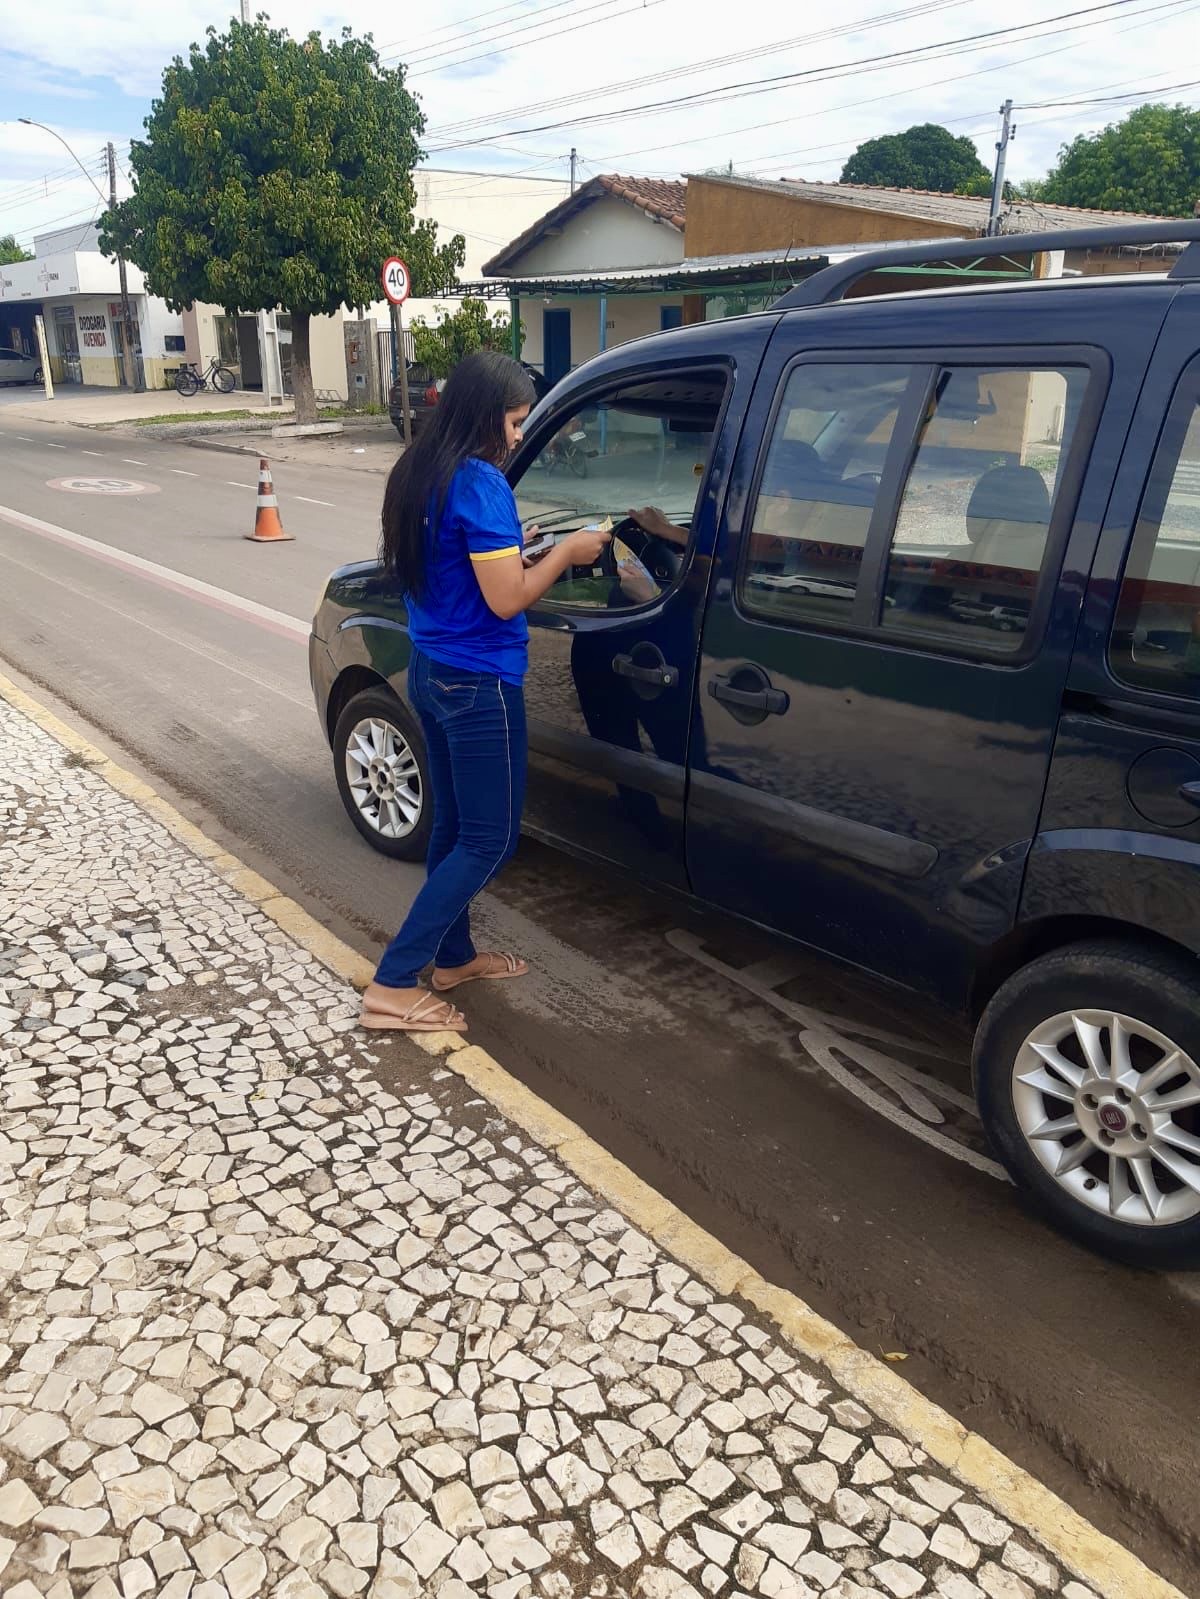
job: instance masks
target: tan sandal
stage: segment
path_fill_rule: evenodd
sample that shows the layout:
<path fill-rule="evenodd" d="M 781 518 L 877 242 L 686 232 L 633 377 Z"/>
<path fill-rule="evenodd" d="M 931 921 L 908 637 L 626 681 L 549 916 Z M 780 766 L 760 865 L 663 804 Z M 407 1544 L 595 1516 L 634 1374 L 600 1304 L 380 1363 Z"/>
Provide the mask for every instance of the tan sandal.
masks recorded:
<path fill-rule="evenodd" d="M 404 1032 L 450 1032 L 465 1033 L 468 1029 L 466 1019 L 460 1012 L 426 992 L 405 1011 L 394 1012 L 370 1008 L 364 1004 L 358 1024 L 368 1030 L 396 1030 Z"/>
<path fill-rule="evenodd" d="M 460 986 L 478 980 L 509 980 L 527 975 L 530 970 L 526 962 L 508 953 L 488 953 L 483 957 L 489 964 L 486 968 L 448 982 L 439 982 L 436 977 L 431 979 L 431 986 L 438 993 L 447 993 Z M 501 963 L 496 967 L 495 962 Z"/>

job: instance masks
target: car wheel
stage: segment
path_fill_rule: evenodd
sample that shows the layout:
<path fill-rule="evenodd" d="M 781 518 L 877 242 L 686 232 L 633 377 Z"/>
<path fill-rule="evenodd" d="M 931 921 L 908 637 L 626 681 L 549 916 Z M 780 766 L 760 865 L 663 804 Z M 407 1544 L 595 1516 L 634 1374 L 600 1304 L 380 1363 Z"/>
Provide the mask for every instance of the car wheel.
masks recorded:
<path fill-rule="evenodd" d="M 339 794 L 354 825 L 372 847 L 391 858 L 413 861 L 425 860 L 432 821 L 432 804 L 425 747 L 416 721 L 395 695 L 383 688 L 367 690 L 353 697 L 340 712 L 334 732 L 333 750 Z"/>
<path fill-rule="evenodd" d="M 1117 942 L 1078 943 L 1034 962 L 1012 977 L 991 1000 L 978 1030 L 974 1054 L 976 1093 L 983 1123 L 1008 1173 L 1058 1226 L 1102 1253 L 1142 1267 L 1166 1269 L 1200 1266 L 1200 1012 L 1195 1003 L 1197 971 L 1186 959 Z"/>
<path fill-rule="evenodd" d="M 41 385 L 44 381 L 44 372 L 42 367 L 38 366 L 33 374 L 32 383 L 36 385 Z"/>

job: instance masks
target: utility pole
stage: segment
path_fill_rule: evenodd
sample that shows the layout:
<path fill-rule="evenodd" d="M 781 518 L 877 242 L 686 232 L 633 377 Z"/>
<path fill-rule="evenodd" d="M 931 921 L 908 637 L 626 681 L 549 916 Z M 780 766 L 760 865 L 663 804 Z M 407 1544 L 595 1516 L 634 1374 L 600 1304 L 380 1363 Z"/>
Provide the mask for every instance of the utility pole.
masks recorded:
<path fill-rule="evenodd" d="M 137 324 L 134 320 L 128 291 L 126 264 L 122 253 L 118 252 L 117 257 L 123 328 L 122 377 L 123 386 L 132 386 L 136 392 L 142 392 L 144 388 L 138 364 L 138 348 L 140 344 Z M 114 143 L 109 141 L 106 147 L 109 182 L 109 209 L 115 212 L 117 205 L 116 162 Z"/>
<path fill-rule="evenodd" d="M 1002 120 L 1001 137 L 995 148 L 997 153 L 993 180 L 987 236 L 995 236 L 999 231 L 999 215 L 1003 199 L 1008 146 L 1017 133 L 1016 126 L 1011 123 L 1013 102 L 1008 98 L 999 110 Z"/>
<path fill-rule="evenodd" d="M 577 151 L 575 147 L 572 147 L 570 153 L 570 193 L 574 195 L 577 185 L 576 179 L 577 159 Z"/>
<path fill-rule="evenodd" d="M 243 24 L 249 24 L 251 20 L 250 11 L 250 0 L 240 0 L 240 19 Z"/>

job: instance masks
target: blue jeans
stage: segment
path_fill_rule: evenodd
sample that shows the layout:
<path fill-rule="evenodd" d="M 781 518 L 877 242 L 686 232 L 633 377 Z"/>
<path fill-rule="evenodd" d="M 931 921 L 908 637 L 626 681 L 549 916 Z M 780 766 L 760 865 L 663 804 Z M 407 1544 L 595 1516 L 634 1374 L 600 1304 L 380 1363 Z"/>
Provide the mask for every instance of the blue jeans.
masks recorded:
<path fill-rule="evenodd" d="M 528 762 L 524 691 L 495 677 L 443 665 L 416 652 L 409 667 L 409 698 L 423 728 L 433 793 L 434 819 L 427 860 L 427 877 L 400 930 L 384 952 L 375 979 L 381 986 L 415 988 L 420 973 L 432 963 L 447 969 L 465 965 L 477 956 L 470 934 L 469 905 L 517 849 Z"/>

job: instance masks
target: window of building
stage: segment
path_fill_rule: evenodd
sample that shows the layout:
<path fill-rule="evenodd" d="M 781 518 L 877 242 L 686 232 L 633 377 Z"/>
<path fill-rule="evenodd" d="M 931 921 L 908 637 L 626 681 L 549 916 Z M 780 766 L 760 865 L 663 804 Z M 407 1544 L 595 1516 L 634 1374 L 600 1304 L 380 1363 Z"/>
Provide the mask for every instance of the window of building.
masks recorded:
<path fill-rule="evenodd" d="M 881 619 L 883 627 L 995 652 L 1014 653 L 1024 641 L 1046 553 L 1060 467 L 1068 452 L 1088 374 L 1082 369 L 1049 370 L 960 367 L 940 371 L 900 506 L 886 571 Z"/>
<path fill-rule="evenodd" d="M 695 514 L 727 385 L 727 374 L 700 372 L 632 384 L 582 407 L 576 415 L 559 419 L 521 475 L 515 489 L 523 527 L 558 536 L 594 524 L 614 531 L 613 544 L 594 569 L 571 569 L 548 592 L 543 603 L 574 608 L 624 610 L 651 603 L 676 582 L 687 560 Z"/>
<path fill-rule="evenodd" d="M 186 340 L 183 335 L 175 334 L 166 334 L 164 338 L 164 348 L 166 353 L 183 353 L 186 349 Z"/>
<path fill-rule="evenodd" d="M 1200 406 L 1193 383 L 1184 399 L 1176 403 L 1151 473 L 1122 583 L 1110 652 L 1114 672 L 1140 687 L 1196 698 L 1200 697 Z"/>
<path fill-rule="evenodd" d="M 865 546 L 898 409 L 914 373 L 908 364 L 831 363 L 797 365 L 789 376 L 776 418 L 750 521 L 739 584 L 739 600 L 747 611 L 781 623 L 848 623 L 856 595 Z"/>

